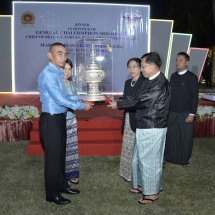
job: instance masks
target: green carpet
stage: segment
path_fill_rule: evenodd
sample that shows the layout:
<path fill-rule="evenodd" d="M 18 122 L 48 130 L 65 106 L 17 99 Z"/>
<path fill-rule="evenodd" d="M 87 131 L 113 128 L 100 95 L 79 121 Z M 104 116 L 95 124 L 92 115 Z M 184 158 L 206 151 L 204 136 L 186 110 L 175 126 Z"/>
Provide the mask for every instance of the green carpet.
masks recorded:
<path fill-rule="evenodd" d="M 63 196 L 71 199 L 72 203 L 67 205 L 59 206 L 45 201 L 43 170 L 44 161 L 42 157 L 28 157 L 26 154 L 26 148 L 27 142 L 5 143 L 0 143 L 0 205 L 0 214 L 15 215 L 44 215 L 49 214 L 64 215 L 68 214 L 75 215 L 137 215 L 141 214 L 152 215 L 215 215 L 215 138 L 196 138 L 194 141 L 194 148 L 190 167 L 184 167 L 167 163 L 164 165 L 164 189 L 160 195 L 160 199 L 149 205 L 141 205 L 136 201 L 141 198 L 141 194 L 132 194 L 128 192 L 130 184 L 126 182 L 118 175 L 119 163 L 119 156 L 99 157 L 80 157 L 80 184 L 72 186 L 81 190 L 81 194 L 71 196 L 65 195 Z"/>

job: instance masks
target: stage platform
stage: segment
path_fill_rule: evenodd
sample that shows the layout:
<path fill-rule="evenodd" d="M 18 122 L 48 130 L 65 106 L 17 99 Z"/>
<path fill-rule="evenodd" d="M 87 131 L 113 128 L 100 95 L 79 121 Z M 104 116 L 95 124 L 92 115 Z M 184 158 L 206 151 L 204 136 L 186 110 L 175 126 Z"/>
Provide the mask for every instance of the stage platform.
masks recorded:
<path fill-rule="evenodd" d="M 113 110 L 105 106 L 107 105 L 101 105 L 99 106 L 94 106 L 92 110 L 86 111 L 76 111 L 78 126 L 79 152 L 80 156 L 101 156 L 116 155 L 120 155 L 122 142 L 121 126 L 122 120 L 123 110 Z M 41 104 L 39 100 L 39 95 L 13 94 L 0 94 L 0 106 L 6 103 L 11 106 L 16 105 L 32 105 L 36 106 L 41 111 Z M 43 147 L 40 140 L 38 119 L 34 119 L 33 124 L 33 128 L 30 133 L 30 140 L 27 146 L 27 155 L 32 156 L 39 156 L 44 155 Z"/>
<path fill-rule="evenodd" d="M 104 104 L 99 106 L 94 106 L 92 110 L 86 111 L 76 111 L 78 123 L 79 152 L 80 156 L 101 156 L 116 155 L 120 155 L 122 143 L 121 125 L 123 112 L 122 110 L 114 110 L 107 108 Z M 0 106 L 7 104 L 11 106 L 18 105 L 32 105 L 36 106 L 41 111 L 41 104 L 39 100 L 39 95 L 30 94 L 0 94 Z M 30 140 L 26 150 L 27 155 L 32 156 L 40 156 L 44 155 L 43 147 L 40 140 L 39 131 L 38 119 L 33 120 L 33 128 L 30 133 Z M 199 100 L 199 105 L 215 105 L 215 102 L 207 100 Z"/>

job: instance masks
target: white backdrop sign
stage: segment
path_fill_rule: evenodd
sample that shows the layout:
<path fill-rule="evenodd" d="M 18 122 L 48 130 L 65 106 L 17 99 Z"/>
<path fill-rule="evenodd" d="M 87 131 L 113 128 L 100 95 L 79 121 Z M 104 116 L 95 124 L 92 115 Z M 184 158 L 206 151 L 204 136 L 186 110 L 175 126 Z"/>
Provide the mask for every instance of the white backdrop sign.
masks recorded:
<path fill-rule="evenodd" d="M 37 79 L 40 73 L 46 65 L 48 61 L 47 54 L 50 44 L 57 42 L 65 44 L 68 50 L 68 57 L 73 61 L 75 57 L 75 48 L 76 41 L 85 38 L 89 38 L 93 39 L 100 38 L 111 38 L 112 42 L 113 62 L 113 92 L 118 93 L 123 92 L 124 82 L 128 77 L 129 79 L 126 62 L 133 57 L 140 57 L 148 51 L 148 34 L 149 6 L 137 5 L 104 4 L 86 3 L 58 3 L 54 2 L 50 3 L 46 2 L 13 2 L 14 26 L 14 44 L 15 92 L 38 92 L 37 85 Z"/>

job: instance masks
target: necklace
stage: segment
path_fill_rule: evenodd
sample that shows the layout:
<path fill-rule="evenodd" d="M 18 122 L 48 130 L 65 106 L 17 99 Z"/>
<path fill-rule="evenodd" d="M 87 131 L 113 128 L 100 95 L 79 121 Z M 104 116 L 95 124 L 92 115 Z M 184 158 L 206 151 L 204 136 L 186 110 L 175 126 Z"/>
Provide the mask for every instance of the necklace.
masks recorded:
<path fill-rule="evenodd" d="M 131 87 L 133 87 L 136 83 L 140 76 L 138 76 L 136 80 L 133 80 L 132 78 L 131 83 Z"/>
<path fill-rule="evenodd" d="M 131 87 L 132 87 L 136 84 L 137 80 L 133 81 L 131 81 Z"/>

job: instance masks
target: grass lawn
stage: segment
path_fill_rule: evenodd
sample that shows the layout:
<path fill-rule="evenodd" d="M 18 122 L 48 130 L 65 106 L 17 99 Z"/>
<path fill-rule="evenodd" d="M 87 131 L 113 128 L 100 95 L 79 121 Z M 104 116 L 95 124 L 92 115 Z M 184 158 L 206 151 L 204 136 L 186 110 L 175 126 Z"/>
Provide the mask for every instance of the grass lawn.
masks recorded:
<path fill-rule="evenodd" d="M 26 148 L 27 142 L 4 143 L 0 143 L 0 184 L 1 188 L 0 193 L 0 214 L 15 215 L 41 215 L 49 214 L 64 215 L 68 214 L 75 215 L 137 215 L 141 214 L 152 215 L 215 215 L 215 138 L 195 138 L 193 152 L 190 167 L 184 167 L 167 163 L 165 165 L 163 171 L 164 190 L 160 193 L 160 199 L 149 205 L 140 205 L 137 201 L 141 198 L 141 194 L 133 194 L 129 193 L 130 183 L 126 182 L 118 175 L 119 163 L 119 156 L 97 157 L 80 157 L 80 184 L 72 186 L 81 190 L 80 195 L 64 195 L 64 197 L 71 199 L 72 203 L 67 205 L 56 205 L 45 201 L 43 170 L 44 161 L 43 157 L 28 157 L 26 154 Z"/>

